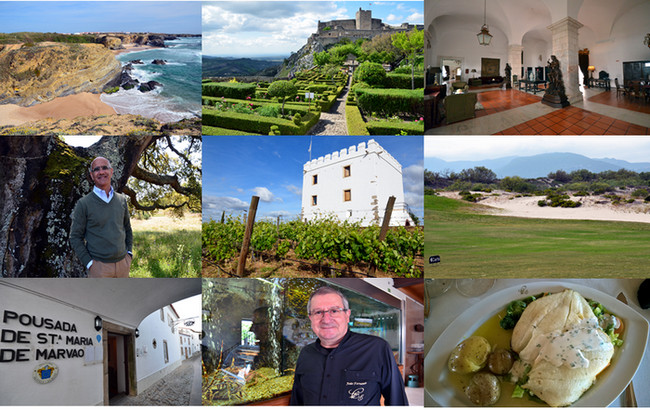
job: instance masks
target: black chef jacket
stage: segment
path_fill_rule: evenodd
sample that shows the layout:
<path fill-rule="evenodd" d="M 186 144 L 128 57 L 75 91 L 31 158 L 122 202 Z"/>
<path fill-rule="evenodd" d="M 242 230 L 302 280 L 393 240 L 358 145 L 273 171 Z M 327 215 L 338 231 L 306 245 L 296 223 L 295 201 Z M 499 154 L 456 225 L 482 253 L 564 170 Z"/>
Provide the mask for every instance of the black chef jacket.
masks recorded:
<path fill-rule="evenodd" d="M 290 405 L 380 405 L 380 397 L 384 395 L 385 405 L 408 405 L 402 378 L 389 345 L 386 341 L 378 337 L 348 331 L 339 345 L 333 349 L 327 349 L 321 346 L 320 340 L 306 346 L 301 350 L 297 363 Z"/>

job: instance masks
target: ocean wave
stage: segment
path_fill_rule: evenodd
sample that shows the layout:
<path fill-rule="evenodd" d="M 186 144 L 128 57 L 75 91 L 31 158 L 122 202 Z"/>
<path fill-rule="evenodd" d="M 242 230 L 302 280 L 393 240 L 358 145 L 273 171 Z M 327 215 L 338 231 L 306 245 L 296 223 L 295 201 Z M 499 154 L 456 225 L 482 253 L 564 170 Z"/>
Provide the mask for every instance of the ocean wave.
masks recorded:
<path fill-rule="evenodd" d="M 186 118 L 192 118 L 200 115 L 200 109 L 189 108 L 187 102 L 179 98 L 164 98 L 160 96 L 161 88 L 157 88 L 151 92 L 143 93 L 135 89 L 127 90 L 121 90 L 112 94 L 101 94 L 100 98 L 102 102 L 106 103 L 115 109 L 118 114 L 131 114 L 140 115 L 147 118 L 155 119 L 163 123 L 176 122 Z"/>

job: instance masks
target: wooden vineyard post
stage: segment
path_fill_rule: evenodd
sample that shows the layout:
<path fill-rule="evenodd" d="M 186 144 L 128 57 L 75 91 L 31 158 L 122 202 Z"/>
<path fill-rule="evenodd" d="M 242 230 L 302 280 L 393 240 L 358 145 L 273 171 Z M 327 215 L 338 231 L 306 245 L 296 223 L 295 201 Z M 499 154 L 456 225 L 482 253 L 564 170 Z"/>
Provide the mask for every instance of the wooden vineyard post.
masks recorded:
<path fill-rule="evenodd" d="M 392 213 L 393 209 L 396 199 L 394 196 L 390 196 L 387 203 L 383 220 L 382 226 L 380 231 L 379 238 L 378 238 L 380 242 L 384 240 L 387 234 Z M 372 266 L 370 273 L 370 276 L 374 276 L 376 271 L 376 266 Z"/>
<path fill-rule="evenodd" d="M 253 229 L 259 198 L 258 196 L 253 196 L 250 204 L 246 228 L 243 239 L 243 241 L 238 263 L 237 270 L 237 275 L 243 276 L 245 267 L 245 264 L 248 252 Z"/>

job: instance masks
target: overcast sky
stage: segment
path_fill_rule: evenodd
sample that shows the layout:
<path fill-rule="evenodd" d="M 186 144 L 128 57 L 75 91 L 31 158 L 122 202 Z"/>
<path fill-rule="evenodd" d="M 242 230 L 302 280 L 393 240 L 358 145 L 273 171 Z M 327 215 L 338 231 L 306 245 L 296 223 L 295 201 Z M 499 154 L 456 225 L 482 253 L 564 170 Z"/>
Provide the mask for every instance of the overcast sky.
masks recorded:
<path fill-rule="evenodd" d="M 53 32 L 64 33 L 87 32 L 154 32 L 176 34 L 201 34 L 201 2 L 195 1 L 76 1 L 0 1 L 0 32 L 6 33 L 21 32 Z"/>
<path fill-rule="evenodd" d="M 423 24 L 423 1 L 379 2 L 359 1 L 233 1 L 231 2 L 203 2 L 203 53 L 207 55 L 227 57 L 232 56 L 279 56 L 288 57 L 291 52 L 296 52 L 306 43 L 309 36 L 316 31 L 318 21 L 328 21 L 338 19 L 354 19 L 356 11 L 360 8 L 372 11 L 372 17 L 382 19 L 385 24 L 399 25 L 405 22 L 413 24 Z"/>
<path fill-rule="evenodd" d="M 310 136 L 256 137 L 211 137 L 203 136 L 203 221 L 220 219 L 222 211 L 237 216 L 248 210 L 252 195 L 261 196 L 256 219 L 265 218 L 274 218 L 279 215 L 288 220 L 295 218 L 301 214 L 303 166 L 309 159 Z M 423 215 L 423 184 L 422 137 L 372 137 L 402 165 L 405 200 L 418 217 Z M 371 137 L 346 137 L 328 136 L 326 137 L 313 137 L 312 152 L 312 159 L 367 141 Z"/>
<path fill-rule="evenodd" d="M 193 329 L 193 330 L 200 331 L 201 327 L 202 298 L 200 294 L 182 300 L 171 304 L 179 315 L 179 319 L 188 319 L 193 318 L 195 324 L 189 327 Z"/>
<path fill-rule="evenodd" d="M 544 153 L 567 152 L 583 155 L 592 158 L 613 158 L 630 162 L 650 162 L 650 137 L 644 136 L 629 137 L 619 136 L 570 137 L 562 136 L 553 137 L 491 136 L 466 137 L 460 136 L 441 137 L 424 136 L 424 145 L 425 167 L 427 158 L 438 158 L 447 161 L 495 159 L 510 156 L 530 156 Z"/>

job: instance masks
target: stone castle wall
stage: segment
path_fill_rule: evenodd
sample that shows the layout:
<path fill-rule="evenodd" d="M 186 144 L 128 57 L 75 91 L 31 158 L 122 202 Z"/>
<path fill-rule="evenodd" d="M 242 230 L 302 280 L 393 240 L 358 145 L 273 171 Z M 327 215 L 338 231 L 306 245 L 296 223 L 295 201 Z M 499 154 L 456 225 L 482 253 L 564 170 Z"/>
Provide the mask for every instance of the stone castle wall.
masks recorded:
<path fill-rule="evenodd" d="M 310 40 L 319 40 L 325 46 L 339 42 L 341 39 L 346 38 L 353 41 L 362 38 L 369 39 L 382 34 L 388 33 L 392 34 L 398 32 L 405 31 L 409 31 L 416 27 L 421 30 L 424 29 L 423 25 L 415 25 L 404 23 L 399 26 L 391 26 L 382 22 L 382 20 L 373 18 L 370 10 L 365 10 L 359 9 L 356 13 L 356 19 L 336 20 L 323 22 L 319 21 L 317 31 L 311 36 Z"/>

